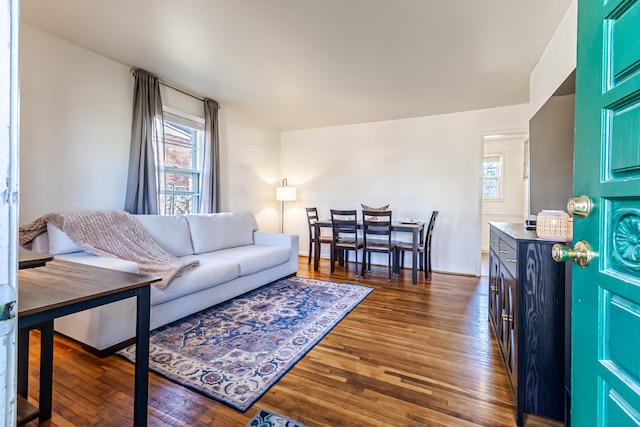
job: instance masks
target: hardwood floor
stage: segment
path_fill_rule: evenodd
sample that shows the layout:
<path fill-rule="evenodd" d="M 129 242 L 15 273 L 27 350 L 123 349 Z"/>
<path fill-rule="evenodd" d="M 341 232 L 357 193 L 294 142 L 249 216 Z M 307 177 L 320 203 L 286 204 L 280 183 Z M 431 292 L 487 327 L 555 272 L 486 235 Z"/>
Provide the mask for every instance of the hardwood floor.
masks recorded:
<path fill-rule="evenodd" d="M 433 280 L 412 285 L 409 271 L 388 283 L 384 266 L 373 266 L 372 277 L 355 279 L 353 265 L 346 272 L 337 266 L 335 274 L 329 275 L 329 262 L 323 259 L 318 274 L 308 265 L 306 257 L 300 257 L 299 276 L 371 286 L 376 289 L 244 414 L 174 383 L 150 372 L 149 426 L 244 426 L 261 407 L 293 418 L 308 426 L 514 426 L 513 398 L 498 354 L 497 345 L 490 333 L 487 317 L 486 277 L 479 278 L 433 273 Z M 53 418 L 44 426 L 131 426 L 133 384 L 133 365 L 116 355 L 100 359 L 82 350 L 79 345 L 61 336 L 56 336 L 55 345 Z M 38 383 L 37 356 L 39 349 L 34 331 L 31 338 L 30 401 L 37 403 Z M 559 422 L 527 415 L 525 426 L 561 426 Z"/>

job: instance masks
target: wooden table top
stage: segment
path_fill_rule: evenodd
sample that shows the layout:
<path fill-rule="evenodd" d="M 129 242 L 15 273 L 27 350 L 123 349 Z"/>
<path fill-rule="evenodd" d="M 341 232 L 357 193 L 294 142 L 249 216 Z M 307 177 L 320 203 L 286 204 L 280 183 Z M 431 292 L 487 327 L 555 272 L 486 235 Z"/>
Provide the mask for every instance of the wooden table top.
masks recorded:
<path fill-rule="evenodd" d="M 415 231 L 419 231 L 425 227 L 425 222 L 415 221 L 409 221 L 405 222 L 401 221 L 392 221 L 391 226 L 392 231 L 409 231 L 407 232 Z M 318 224 L 317 225 L 321 227 L 331 227 L 333 221 L 329 218 L 330 219 L 320 219 L 315 222 L 314 225 Z M 357 220 L 358 227 L 362 227 L 362 220 Z"/>
<path fill-rule="evenodd" d="M 20 249 L 19 252 L 19 269 L 30 268 L 36 267 L 43 266 L 54 258 L 51 254 L 45 254 L 31 251 Z"/>
<path fill-rule="evenodd" d="M 147 285 L 161 280 L 159 277 L 134 273 L 125 272 L 54 259 L 42 267 L 19 270 L 18 277 L 19 296 L 18 301 L 18 316 L 24 316 L 100 297 Z"/>

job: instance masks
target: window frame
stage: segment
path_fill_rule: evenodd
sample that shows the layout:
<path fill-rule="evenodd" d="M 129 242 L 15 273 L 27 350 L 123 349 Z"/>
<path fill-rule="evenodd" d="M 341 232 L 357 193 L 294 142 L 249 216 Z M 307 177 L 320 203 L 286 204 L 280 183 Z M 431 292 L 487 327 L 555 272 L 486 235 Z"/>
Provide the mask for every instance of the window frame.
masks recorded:
<path fill-rule="evenodd" d="M 163 106 L 163 131 L 166 130 L 167 123 L 172 123 L 176 125 L 186 127 L 195 131 L 197 140 L 195 144 L 184 144 L 174 141 L 168 141 L 165 133 L 162 147 L 164 151 L 162 158 L 164 159 L 164 164 L 160 166 L 160 173 L 163 174 L 162 180 L 164 184 L 159 191 L 159 197 L 161 201 L 161 215 L 192 214 L 199 212 L 201 200 L 201 182 L 203 171 L 203 163 L 202 158 L 204 146 L 204 119 L 167 106 Z M 191 152 L 191 169 L 176 167 L 175 165 L 167 166 L 167 147 L 177 147 L 188 148 Z M 166 180 L 168 174 L 186 175 L 192 180 L 191 186 L 191 190 L 181 190 L 169 189 Z M 180 197 L 181 196 L 187 196 L 191 198 L 191 204 L 190 211 L 177 212 L 174 210 L 168 211 L 168 205 L 170 198 Z"/>
<path fill-rule="evenodd" d="M 488 153 L 483 155 L 482 174 L 482 201 L 504 201 L 504 153 Z M 485 163 L 489 162 L 492 159 L 498 159 L 499 167 L 497 176 L 485 176 L 484 173 L 485 167 Z M 484 191 L 485 186 L 484 183 L 488 180 L 495 180 L 497 187 L 498 191 L 496 196 L 485 196 Z"/>

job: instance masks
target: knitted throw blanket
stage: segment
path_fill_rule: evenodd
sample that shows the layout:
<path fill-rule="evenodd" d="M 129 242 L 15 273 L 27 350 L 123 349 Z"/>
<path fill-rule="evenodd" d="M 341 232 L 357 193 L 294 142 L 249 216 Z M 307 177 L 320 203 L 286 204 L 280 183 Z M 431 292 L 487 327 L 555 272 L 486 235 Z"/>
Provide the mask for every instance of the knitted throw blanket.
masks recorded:
<path fill-rule="evenodd" d="M 53 213 L 42 216 L 31 223 L 20 227 L 19 232 L 19 238 L 21 246 L 29 242 L 46 230 L 46 226 L 49 222 L 64 231 L 72 241 L 90 253 L 102 256 L 124 259 L 138 263 L 140 273 L 158 276 L 163 280 L 152 284 L 160 289 L 165 289 L 174 278 L 186 271 L 195 267 L 200 263 L 196 260 L 185 261 L 170 254 L 163 249 L 130 214 L 124 211 L 116 211 L 102 210 L 100 211 L 75 211 L 63 213 Z"/>

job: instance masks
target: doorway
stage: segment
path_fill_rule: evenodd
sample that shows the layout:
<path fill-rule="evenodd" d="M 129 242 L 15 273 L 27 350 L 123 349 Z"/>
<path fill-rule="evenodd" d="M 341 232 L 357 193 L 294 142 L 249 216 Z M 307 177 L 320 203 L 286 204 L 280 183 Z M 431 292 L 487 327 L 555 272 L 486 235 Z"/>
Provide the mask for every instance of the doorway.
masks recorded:
<path fill-rule="evenodd" d="M 488 276 L 489 228 L 488 222 L 514 222 L 521 223 L 525 221 L 529 214 L 529 148 L 528 143 L 529 139 L 526 131 L 506 131 L 502 132 L 494 132 L 483 136 L 482 198 L 481 219 L 481 276 Z"/>

